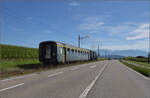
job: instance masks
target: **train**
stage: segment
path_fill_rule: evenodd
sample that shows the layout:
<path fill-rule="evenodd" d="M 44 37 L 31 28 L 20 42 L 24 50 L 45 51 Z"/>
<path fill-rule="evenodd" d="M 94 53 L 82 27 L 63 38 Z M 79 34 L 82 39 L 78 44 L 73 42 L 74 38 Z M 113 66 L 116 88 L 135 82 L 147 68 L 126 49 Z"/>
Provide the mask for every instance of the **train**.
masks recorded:
<path fill-rule="evenodd" d="M 53 41 L 44 41 L 40 43 L 39 46 L 39 61 L 45 64 L 53 64 L 64 63 L 77 61 L 81 61 L 96 60 L 98 57 L 95 51 L 87 49 L 77 47 L 70 45 L 68 45 L 64 43 Z"/>

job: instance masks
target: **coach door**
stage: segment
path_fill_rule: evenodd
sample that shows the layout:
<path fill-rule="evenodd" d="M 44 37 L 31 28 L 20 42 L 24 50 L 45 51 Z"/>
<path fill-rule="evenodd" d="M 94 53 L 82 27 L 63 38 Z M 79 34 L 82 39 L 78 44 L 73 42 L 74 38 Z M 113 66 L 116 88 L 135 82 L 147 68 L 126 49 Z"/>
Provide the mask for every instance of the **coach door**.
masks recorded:
<path fill-rule="evenodd" d="M 64 64 L 66 61 L 66 49 L 67 48 L 63 47 L 62 56 L 62 60 Z"/>

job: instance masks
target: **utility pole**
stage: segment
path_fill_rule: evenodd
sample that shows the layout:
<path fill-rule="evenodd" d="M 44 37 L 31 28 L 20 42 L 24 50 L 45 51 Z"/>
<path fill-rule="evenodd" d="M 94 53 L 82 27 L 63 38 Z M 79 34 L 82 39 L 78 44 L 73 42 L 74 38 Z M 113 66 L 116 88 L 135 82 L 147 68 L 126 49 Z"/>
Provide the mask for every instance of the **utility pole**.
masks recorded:
<path fill-rule="evenodd" d="M 148 23 L 149 28 L 148 32 L 149 30 L 149 48 L 148 61 L 149 65 L 150 63 L 150 18 L 149 20 L 149 25 Z M 149 78 L 150 76 L 150 71 L 149 73 Z M 150 6 L 150 2 L 149 0 L 149 4 Z"/>
<path fill-rule="evenodd" d="M 81 37 L 79 34 L 78 39 L 78 46 L 80 49 L 81 40 L 88 38 L 90 37 L 88 35 Z"/>
<path fill-rule="evenodd" d="M 149 38 L 148 36 L 149 42 L 149 48 L 148 61 L 149 65 L 150 63 L 150 18 L 149 21 L 148 27 L 149 29 L 148 28 L 149 34 Z M 149 0 L 149 4 L 150 6 L 150 2 Z"/>
<path fill-rule="evenodd" d="M 105 59 L 106 57 L 106 50 L 104 50 L 105 54 Z"/>
<path fill-rule="evenodd" d="M 148 58 L 148 62 L 150 65 L 150 53 L 149 51 Z"/>
<path fill-rule="evenodd" d="M 150 65 L 150 23 L 149 26 L 149 31 L 148 29 L 149 33 L 149 49 L 148 58 L 148 62 Z"/>
<path fill-rule="evenodd" d="M 99 43 L 98 45 L 98 58 L 99 56 Z"/>
<path fill-rule="evenodd" d="M 80 49 L 80 34 L 78 37 L 78 46 Z"/>

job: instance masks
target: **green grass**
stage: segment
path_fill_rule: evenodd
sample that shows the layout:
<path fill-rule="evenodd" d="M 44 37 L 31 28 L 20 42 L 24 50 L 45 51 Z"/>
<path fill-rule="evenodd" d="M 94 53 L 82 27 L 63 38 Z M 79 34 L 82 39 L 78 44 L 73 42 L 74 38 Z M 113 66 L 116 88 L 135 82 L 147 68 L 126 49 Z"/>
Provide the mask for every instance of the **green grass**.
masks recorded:
<path fill-rule="evenodd" d="M 0 44 L 0 55 L 1 59 L 33 59 L 33 58 L 37 59 L 38 57 L 38 49 L 36 48 L 31 48 L 23 47 L 19 46 L 7 45 Z"/>
<path fill-rule="evenodd" d="M 143 62 L 147 63 L 148 62 L 148 58 L 141 58 L 131 57 L 127 57 L 123 59 L 126 60 L 139 62 Z"/>
<path fill-rule="evenodd" d="M 88 61 L 82 62 L 84 61 L 80 62 L 75 62 L 64 64 L 59 64 L 54 66 L 52 65 L 45 68 L 43 68 L 41 63 L 37 60 L 11 60 L 9 61 L 2 61 L 2 63 L 0 63 L 0 79 L 1 79 L 13 76 L 17 76 L 25 74 L 27 74 L 35 72 L 39 72 L 49 70 L 60 68 L 72 66 L 83 64 L 91 63 L 92 62 L 97 62 L 95 61 Z M 102 59 L 100 60 L 96 60 L 99 61 L 103 61 Z M 4 72 L 1 72 L 2 71 Z"/>
<path fill-rule="evenodd" d="M 1 60 L 0 63 L 0 69 L 4 69 L 3 70 L 15 68 L 15 69 L 18 68 L 20 67 L 18 66 L 22 67 L 20 66 L 31 64 L 40 64 L 40 62 L 36 59 L 16 59 L 18 60 L 15 59 L 13 60 Z"/>
<path fill-rule="evenodd" d="M 126 62 L 124 62 L 120 60 L 120 62 L 131 68 L 140 73 L 144 75 L 145 76 L 149 77 L 150 75 L 150 69 L 139 67 L 136 66 L 128 63 Z"/>
<path fill-rule="evenodd" d="M 137 64 L 146 66 L 150 66 L 150 64 L 147 63 L 149 62 L 143 62 L 131 61 L 127 60 L 130 62 L 132 62 Z"/>
<path fill-rule="evenodd" d="M 43 65 L 39 62 L 38 57 L 38 49 L 36 48 L 31 48 L 23 47 L 19 46 L 7 45 L 0 44 L 0 78 L 3 77 L 7 77 L 16 75 L 20 75 L 28 73 L 36 72 L 37 71 L 41 71 L 47 69 L 45 70 L 60 68 L 69 66 L 78 65 L 80 64 L 94 62 L 92 61 L 82 62 L 78 62 L 66 64 L 60 64 L 56 66 L 50 66 L 46 68 L 43 68 Z M 99 61 L 104 60 L 106 60 L 101 58 Z"/>

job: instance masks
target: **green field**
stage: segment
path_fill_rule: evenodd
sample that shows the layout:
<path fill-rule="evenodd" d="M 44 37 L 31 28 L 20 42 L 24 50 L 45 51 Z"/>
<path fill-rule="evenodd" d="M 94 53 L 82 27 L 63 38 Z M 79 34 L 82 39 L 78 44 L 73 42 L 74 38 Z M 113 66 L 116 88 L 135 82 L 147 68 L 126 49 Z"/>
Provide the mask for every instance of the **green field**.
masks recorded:
<path fill-rule="evenodd" d="M 137 64 L 146 66 L 150 66 L 150 64 L 149 64 L 146 62 L 142 62 L 132 61 L 128 61 L 131 62 L 136 63 Z"/>
<path fill-rule="evenodd" d="M 123 59 L 137 64 L 146 66 L 150 66 L 150 64 L 148 64 L 148 58 L 141 58 L 131 57 L 127 57 Z"/>
<path fill-rule="evenodd" d="M 21 68 L 21 67 L 26 65 L 27 66 L 33 64 L 38 64 L 40 63 L 38 59 L 38 49 L 36 48 L 30 48 L 18 46 L 9 45 L 5 45 L 1 44 L 0 47 L 0 70 L 12 69 Z"/>
<path fill-rule="evenodd" d="M 126 60 L 139 62 L 142 62 L 147 63 L 148 62 L 148 58 L 141 58 L 131 57 L 127 57 L 123 59 Z"/>
<path fill-rule="evenodd" d="M 39 60 L 37 59 L 14 59 L 16 60 L 12 59 L 14 60 L 1 60 L 0 65 L 0 69 L 4 70 L 11 69 L 17 69 L 15 68 L 19 69 L 17 68 L 22 68 L 26 66 L 27 67 L 31 66 L 33 64 L 40 64 Z"/>
<path fill-rule="evenodd" d="M 142 74 L 148 77 L 150 76 L 150 69 L 139 67 L 136 66 L 128 63 L 127 62 L 119 61 L 121 62 L 127 66 Z"/>
<path fill-rule="evenodd" d="M 17 46 L 9 45 L 5 45 L 1 44 L 0 47 L 0 54 L 1 60 L 5 60 L 20 59 L 37 59 L 38 57 L 38 49 L 36 48 L 30 48 Z"/>
<path fill-rule="evenodd" d="M 36 48 L 30 48 L 17 46 L 7 45 L 0 45 L 0 57 L 1 55 L 0 64 L 0 78 L 10 77 L 10 76 L 26 74 L 27 73 L 31 73 L 37 71 L 47 70 L 57 68 L 65 67 L 74 65 L 78 65 L 80 64 L 93 62 L 95 61 L 79 62 L 66 64 L 54 66 L 50 66 L 46 68 L 43 68 L 43 64 L 40 63 L 38 59 L 38 49 Z M 97 61 L 101 61 L 106 60 L 102 58 Z"/>

